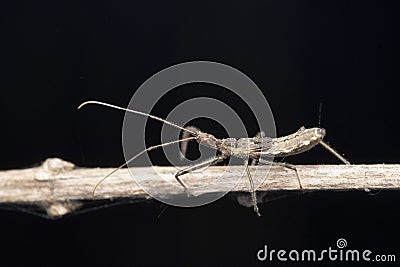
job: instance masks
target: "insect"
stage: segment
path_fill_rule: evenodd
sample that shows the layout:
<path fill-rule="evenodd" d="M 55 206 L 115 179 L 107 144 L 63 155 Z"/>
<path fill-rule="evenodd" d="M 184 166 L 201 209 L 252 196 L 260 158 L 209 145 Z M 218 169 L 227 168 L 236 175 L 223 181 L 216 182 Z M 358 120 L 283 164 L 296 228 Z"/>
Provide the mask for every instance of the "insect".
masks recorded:
<path fill-rule="evenodd" d="M 201 131 L 195 127 L 183 127 L 150 114 L 130 109 L 123 108 L 115 105 L 97 101 L 86 101 L 79 106 L 78 109 L 89 104 L 97 104 L 151 118 L 182 130 L 183 134 L 181 139 L 149 147 L 134 156 L 100 180 L 93 189 L 92 193 L 93 199 L 96 190 L 101 183 L 111 175 L 131 162 L 146 152 L 177 143 L 181 143 L 181 151 L 185 156 L 188 142 L 194 140 L 201 144 L 217 150 L 217 155 L 213 158 L 192 166 L 182 169 L 175 174 L 175 179 L 186 191 L 188 188 L 179 177 L 186 174 L 199 169 L 216 164 L 231 156 L 243 159 L 246 174 L 249 180 L 251 199 L 253 204 L 254 212 L 261 217 L 257 204 L 256 193 L 252 176 L 249 167 L 249 158 L 259 164 L 270 164 L 284 167 L 295 171 L 296 176 L 300 189 L 302 189 L 301 181 L 296 166 L 288 163 L 269 161 L 261 158 L 262 156 L 273 157 L 284 157 L 305 152 L 320 144 L 347 165 L 351 164 L 347 160 L 331 147 L 322 140 L 326 134 L 326 130 L 320 127 L 310 128 L 301 127 L 297 132 L 286 136 L 275 138 L 266 137 L 261 133 L 254 137 L 250 138 L 231 138 L 219 139 L 210 134 Z"/>

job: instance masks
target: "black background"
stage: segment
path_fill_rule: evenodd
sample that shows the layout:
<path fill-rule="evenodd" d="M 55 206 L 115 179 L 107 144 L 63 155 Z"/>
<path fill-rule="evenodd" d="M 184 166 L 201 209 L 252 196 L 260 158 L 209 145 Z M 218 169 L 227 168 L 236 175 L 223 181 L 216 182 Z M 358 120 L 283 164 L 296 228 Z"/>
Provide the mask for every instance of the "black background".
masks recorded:
<path fill-rule="evenodd" d="M 0 110 L 1 114 L 0 169 L 31 167 L 50 156 L 57 156 L 85 167 L 116 166 L 123 162 L 121 135 L 123 113 L 103 108 L 91 107 L 79 112 L 75 108 L 84 100 L 95 99 L 126 106 L 137 88 L 152 75 L 164 68 L 187 61 L 206 60 L 227 64 L 245 73 L 261 88 L 273 111 L 279 135 L 289 134 L 303 125 L 310 127 L 318 125 L 319 107 L 322 102 L 321 125 L 327 129 L 327 140 L 353 163 L 395 163 L 399 161 L 398 90 L 398 30 L 394 25 L 398 10 L 393 1 L 256 1 L 248 3 L 237 1 L 194 2 L 136 1 L 1 1 L 1 87 Z M 257 263 L 256 252 L 266 244 L 272 248 L 302 249 L 335 247 L 336 239 L 346 238 L 349 248 L 368 249 L 380 254 L 396 254 L 399 261 L 399 193 L 380 191 L 373 195 L 360 191 L 301 194 L 260 205 L 262 217 L 257 219 L 252 210 L 239 206 L 230 195 L 212 204 L 196 208 L 169 208 L 159 217 L 162 208 L 158 202 L 122 205 L 52 221 L 13 210 L 0 212 L 1 239 L 0 266 L 24 265 L 53 266 L 222 265 L 286 265 L 282 263 Z M 199 87 L 187 85 L 162 99 L 152 112 L 163 117 L 178 103 L 196 96 L 214 96 L 215 90 L 206 84 Z M 330 154 L 319 147 L 307 153 L 285 159 L 291 163 L 340 163 Z M 205 131 L 224 137 L 222 128 L 200 120 L 197 124 Z M 158 143 L 160 125 L 156 123 L 149 131 L 148 144 Z M 250 118 L 240 102 L 228 96 L 219 96 Z M 155 152 L 153 158 L 157 164 L 168 164 L 162 155 Z M 250 119 L 247 126 L 250 134 L 255 134 L 257 130 Z"/>

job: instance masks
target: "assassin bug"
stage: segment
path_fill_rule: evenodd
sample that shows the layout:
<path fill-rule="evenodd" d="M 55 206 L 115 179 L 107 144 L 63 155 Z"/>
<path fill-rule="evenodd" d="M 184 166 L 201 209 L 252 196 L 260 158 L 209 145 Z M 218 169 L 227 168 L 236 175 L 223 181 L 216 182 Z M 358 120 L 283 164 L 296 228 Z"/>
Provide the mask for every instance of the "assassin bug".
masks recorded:
<path fill-rule="evenodd" d="M 294 170 L 301 190 L 302 186 L 296 166 L 289 163 L 269 161 L 260 158 L 261 156 L 278 157 L 284 157 L 301 153 L 309 150 L 318 144 L 320 144 L 346 164 L 350 164 L 347 160 L 327 144 L 322 141 L 326 133 L 325 129 L 319 127 L 309 128 L 302 127 L 296 132 L 286 136 L 275 138 L 265 137 L 262 133 L 252 138 L 231 138 L 219 139 L 194 127 L 182 127 L 176 124 L 150 114 L 117 106 L 99 101 L 86 101 L 77 108 L 79 109 L 88 104 L 97 104 L 151 118 L 180 129 L 184 132 L 182 139 L 152 146 L 140 152 L 134 156 L 100 180 L 93 189 L 92 193 L 93 199 L 96 190 L 101 183 L 111 175 L 137 158 L 146 152 L 159 148 L 178 143 L 182 143 L 182 152 L 185 156 L 188 141 L 195 140 L 199 143 L 218 150 L 216 157 L 178 171 L 175 175 L 176 180 L 185 190 L 188 189 L 179 177 L 190 172 L 212 165 L 216 164 L 231 156 L 243 159 L 246 174 L 249 180 L 251 197 L 255 213 L 260 216 L 256 198 L 256 193 L 252 176 L 248 166 L 249 159 L 256 161 L 256 163 L 277 165 Z"/>

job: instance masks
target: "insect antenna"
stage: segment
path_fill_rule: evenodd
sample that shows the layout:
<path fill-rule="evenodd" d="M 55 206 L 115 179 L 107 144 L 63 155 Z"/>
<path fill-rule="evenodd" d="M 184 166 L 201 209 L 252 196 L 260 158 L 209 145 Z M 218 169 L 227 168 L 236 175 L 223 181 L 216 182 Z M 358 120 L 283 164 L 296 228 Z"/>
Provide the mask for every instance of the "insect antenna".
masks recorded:
<path fill-rule="evenodd" d="M 99 181 L 94 188 L 92 192 L 92 198 L 94 198 L 95 192 L 99 185 L 104 182 L 107 178 L 117 171 L 126 166 L 131 162 L 144 153 L 158 148 L 181 142 L 185 142 L 196 139 L 198 135 L 195 131 L 185 128 L 156 116 L 143 112 L 130 109 L 124 108 L 114 105 L 98 101 L 91 100 L 82 103 L 78 107 L 78 110 L 85 106 L 89 104 L 94 104 L 101 105 L 112 108 L 120 110 L 151 118 L 152 119 L 157 120 L 166 124 L 174 127 L 184 131 L 193 135 L 195 137 L 189 137 L 157 145 L 148 148 L 140 152 L 131 158 L 123 164 L 111 172 Z"/>
<path fill-rule="evenodd" d="M 322 126 L 321 125 L 322 110 L 322 103 L 323 105 L 322 100 L 322 96 L 320 100 L 319 110 L 318 123 L 318 127 Z"/>
<path fill-rule="evenodd" d="M 90 100 L 92 101 L 88 101 L 84 102 L 78 106 L 78 109 L 80 109 L 84 106 L 88 105 L 89 104 L 94 104 L 106 106 L 112 108 L 121 110 L 139 115 L 140 115 L 151 118 L 155 120 L 157 120 L 174 127 L 190 133 L 195 136 L 197 136 L 197 133 L 186 128 L 180 126 L 176 124 L 163 119 L 156 116 L 139 111 L 134 110 L 120 107 L 115 105 L 110 104 L 98 101 L 96 101 Z"/>
<path fill-rule="evenodd" d="M 170 145 L 177 143 L 191 141 L 189 140 L 194 140 L 197 138 L 195 137 L 188 137 L 190 138 L 186 138 L 173 141 L 157 145 L 153 146 L 150 147 L 138 153 L 131 158 L 123 164 L 117 168 L 112 171 L 99 181 L 95 186 L 92 192 L 92 197 L 94 200 L 95 194 L 95 192 L 99 185 L 102 183 L 110 176 L 125 166 L 126 166 L 131 162 L 146 152 L 154 150 L 158 148 L 164 147 Z"/>

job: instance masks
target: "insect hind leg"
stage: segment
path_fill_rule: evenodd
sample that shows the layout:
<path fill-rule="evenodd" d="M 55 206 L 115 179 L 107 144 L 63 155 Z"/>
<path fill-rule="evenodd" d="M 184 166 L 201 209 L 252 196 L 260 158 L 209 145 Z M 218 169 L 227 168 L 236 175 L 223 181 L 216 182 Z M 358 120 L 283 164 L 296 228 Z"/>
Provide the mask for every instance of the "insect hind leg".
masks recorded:
<path fill-rule="evenodd" d="M 297 167 L 295 165 L 283 162 L 278 162 L 270 161 L 263 159 L 259 159 L 259 163 L 264 164 L 271 164 L 277 166 L 279 166 L 290 169 L 295 171 L 297 180 L 299 185 L 299 188 L 302 189 L 303 189 L 299 175 Z"/>

